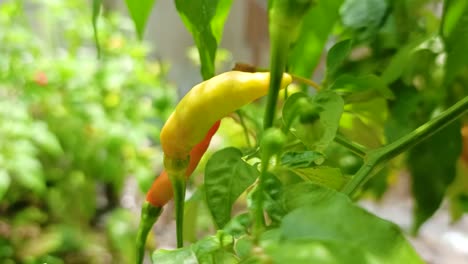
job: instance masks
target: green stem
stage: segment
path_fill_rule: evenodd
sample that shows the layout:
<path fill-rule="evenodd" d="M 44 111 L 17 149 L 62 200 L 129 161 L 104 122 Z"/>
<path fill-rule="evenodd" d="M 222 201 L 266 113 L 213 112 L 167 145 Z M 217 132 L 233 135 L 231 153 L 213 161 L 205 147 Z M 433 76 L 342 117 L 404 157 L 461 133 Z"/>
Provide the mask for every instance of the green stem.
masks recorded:
<path fill-rule="evenodd" d="M 158 207 L 154 206 L 147 202 L 145 202 L 142 208 L 141 214 L 141 218 L 136 242 L 137 252 L 137 262 L 135 263 L 141 264 L 143 261 L 145 250 L 145 246 L 148 234 L 159 217 L 162 211 L 162 207 Z"/>
<path fill-rule="evenodd" d="M 320 85 L 312 80 L 305 78 L 301 77 L 297 75 L 290 74 L 292 77 L 293 81 L 313 87 L 316 91 L 320 91 L 321 89 Z"/>
<path fill-rule="evenodd" d="M 369 152 L 365 163 L 355 175 L 352 180 L 340 191 L 351 196 L 371 177 L 374 169 L 379 163 L 386 162 L 428 138 L 459 118 L 466 112 L 468 111 L 468 95 L 461 100 L 446 110 L 436 117 L 416 129 L 412 132 L 385 146 Z"/>
<path fill-rule="evenodd" d="M 368 150 L 363 146 L 355 142 L 351 141 L 347 139 L 341 135 L 337 134 L 335 138 L 334 137 L 334 141 L 343 146 L 357 155 L 363 158 L 366 157 Z"/>
<path fill-rule="evenodd" d="M 262 170 L 260 176 L 259 183 L 254 191 L 252 199 L 252 207 L 251 209 L 253 221 L 253 229 L 252 231 L 255 244 L 258 244 L 261 235 L 265 229 L 265 225 L 266 225 L 265 221 L 263 208 L 264 204 L 264 196 L 263 198 L 264 188 L 262 182 L 264 182 L 266 177 L 266 171 Z"/>
<path fill-rule="evenodd" d="M 184 173 L 176 173 L 172 172 L 172 173 L 168 172 L 169 177 L 174 191 L 174 198 L 176 217 L 176 229 L 177 247 L 179 248 L 183 247 L 183 234 L 184 212 L 185 195 L 186 189 L 186 182 Z"/>
<path fill-rule="evenodd" d="M 250 138 L 249 131 L 245 123 L 243 114 L 241 110 L 237 110 L 236 113 L 238 114 L 239 118 L 239 122 L 240 124 L 243 128 L 246 141 L 246 143 L 249 147 L 253 146 L 251 144 Z"/>
<path fill-rule="evenodd" d="M 282 79 L 286 64 L 289 47 L 289 32 L 284 32 L 274 25 L 270 26 L 271 46 L 270 59 L 271 57 L 270 68 L 270 82 L 265 113 L 264 118 L 264 129 L 272 127 L 275 115 L 278 96 L 279 91 Z"/>

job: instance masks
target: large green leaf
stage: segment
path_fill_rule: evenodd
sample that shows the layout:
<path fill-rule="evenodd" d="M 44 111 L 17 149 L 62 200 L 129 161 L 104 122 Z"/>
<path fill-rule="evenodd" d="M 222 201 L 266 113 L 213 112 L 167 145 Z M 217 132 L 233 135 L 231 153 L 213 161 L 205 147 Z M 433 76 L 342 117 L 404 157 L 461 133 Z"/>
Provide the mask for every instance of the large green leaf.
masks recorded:
<path fill-rule="evenodd" d="M 194 0 L 192 1 L 176 0 L 176 7 L 185 25 L 191 33 L 200 54 L 201 68 L 201 73 L 204 79 L 210 79 L 215 73 L 215 67 L 214 63 L 217 47 L 221 40 L 223 28 L 233 0 Z"/>
<path fill-rule="evenodd" d="M 325 1 L 319 1 L 313 6 L 304 19 L 300 35 L 291 52 L 289 59 L 290 71 L 295 74 L 308 78 L 312 75 L 313 71 L 318 63 L 330 33 L 339 16 L 338 14 L 338 10 L 344 0 L 329 0 Z"/>
<path fill-rule="evenodd" d="M 290 127 L 290 131 L 307 146 L 312 149 L 320 152 L 324 151 L 333 140 L 336 134 L 343 109 L 344 103 L 342 98 L 334 92 L 329 90 L 324 90 L 309 98 L 304 94 L 298 93 L 294 94 L 288 98 L 283 109 L 283 121 L 286 128 Z"/>
<path fill-rule="evenodd" d="M 125 0 L 128 10 L 132 19 L 133 20 L 138 37 L 141 40 L 143 37 L 147 21 L 151 13 L 155 0 Z"/>
<path fill-rule="evenodd" d="M 241 193 L 255 181 L 259 174 L 258 170 L 253 167 L 242 160 L 242 153 L 236 148 L 231 147 L 219 151 L 214 154 L 206 164 L 204 180 L 207 204 L 217 226 L 221 229 L 230 219 L 232 206 Z"/>
<path fill-rule="evenodd" d="M 464 0 L 445 0 L 443 20 L 441 28 L 441 32 L 444 39 L 447 56 L 445 67 L 446 71 L 446 75 L 445 78 L 446 82 L 450 82 L 464 67 L 468 66 L 468 54 L 466 51 L 466 47 L 468 47 L 468 1 Z"/>
<path fill-rule="evenodd" d="M 461 143 L 460 122 L 457 122 L 445 128 L 417 146 L 410 150 L 408 158 L 408 167 L 411 173 L 412 181 L 412 190 L 416 203 L 414 211 L 413 231 L 417 231 L 422 224 L 439 208 L 448 187 L 452 182 L 456 175 L 456 165 L 461 152 Z"/>
<path fill-rule="evenodd" d="M 288 206 L 292 211 L 284 217 L 280 230 L 280 240 L 266 245 L 266 251 L 277 263 L 423 263 L 397 226 L 392 223 L 377 217 L 354 204 L 343 194 L 308 183 L 304 183 L 291 186 L 284 196 L 285 201 L 295 201 Z"/>

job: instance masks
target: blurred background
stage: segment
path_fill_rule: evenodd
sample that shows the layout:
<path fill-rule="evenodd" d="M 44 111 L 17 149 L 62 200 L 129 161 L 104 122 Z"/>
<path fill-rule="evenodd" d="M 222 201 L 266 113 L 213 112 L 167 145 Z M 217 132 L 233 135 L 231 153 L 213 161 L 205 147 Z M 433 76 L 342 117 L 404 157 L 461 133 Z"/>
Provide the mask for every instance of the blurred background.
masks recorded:
<path fill-rule="evenodd" d="M 101 42 L 101 56 L 98 60 L 91 21 L 91 0 L 0 0 L 0 264 L 27 263 L 133 263 L 135 238 L 143 194 L 161 168 L 162 155 L 158 145 L 159 131 L 180 96 L 201 79 L 196 51 L 192 39 L 178 16 L 173 1 L 157 1 L 149 21 L 144 42 L 138 41 L 123 1 L 117 0 L 104 0 L 104 12 L 97 25 Z M 230 69 L 235 61 L 243 61 L 263 67 L 268 65 L 268 36 L 264 1 L 244 0 L 234 2 L 224 30 L 223 40 L 216 59 L 218 72 Z M 419 252 L 433 263 L 468 263 L 468 220 L 465 215 L 456 225 L 452 225 L 445 204 L 440 212 L 424 226 L 419 237 L 410 238 Z M 408 230 L 410 225 L 412 203 L 407 175 L 400 171 L 393 179 L 390 190 L 378 201 L 369 198 L 361 203 L 368 209 Z M 193 241 L 201 234 L 213 231 L 209 214 L 196 191 L 187 205 L 189 212 L 198 217 L 197 227 L 188 228 L 187 241 Z M 158 240 L 150 238 L 149 247 L 175 247 L 174 226 L 170 205 L 156 229 Z M 215 141 L 215 145 L 243 144 L 241 128 L 228 119 Z M 319 80 L 322 76 L 324 56 L 315 72 Z M 366 52 L 365 47 L 353 54 L 360 57 L 359 52 Z"/>

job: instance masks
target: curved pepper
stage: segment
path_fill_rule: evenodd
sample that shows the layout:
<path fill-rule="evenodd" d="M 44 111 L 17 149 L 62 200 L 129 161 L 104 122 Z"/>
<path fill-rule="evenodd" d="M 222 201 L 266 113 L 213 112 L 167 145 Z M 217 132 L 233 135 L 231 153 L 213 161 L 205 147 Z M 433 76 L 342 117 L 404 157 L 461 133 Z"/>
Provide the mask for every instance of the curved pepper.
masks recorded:
<path fill-rule="evenodd" d="M 216 76 L 193 87 L 180 102 L 166 123 L 161 132 L 160 139 L 165 156 L 172 159 L 185 159 L 194 145 L 201 141 L 213 124 L 218 120 L 245 105 L 267 94 L 269 85 L 270 75 L 268 72 L 260 72 L 252 73 L 236 71 L 231 71 Z M 293 80 L 289 74 L 284 74 L 281 83 L 281 88 L 285 87 Z"/>

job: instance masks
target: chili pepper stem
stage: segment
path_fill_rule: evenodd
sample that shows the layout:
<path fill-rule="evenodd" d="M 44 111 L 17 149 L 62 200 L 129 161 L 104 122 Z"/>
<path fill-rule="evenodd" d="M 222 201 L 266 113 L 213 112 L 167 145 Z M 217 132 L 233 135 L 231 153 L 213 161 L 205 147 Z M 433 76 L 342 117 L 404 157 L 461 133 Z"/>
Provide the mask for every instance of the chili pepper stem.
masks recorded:
<path fill-rule="evenodd" d="M 185 179 L 184 174 L 169 174 L 170 179 L 174 190 L 174 197 L 176 216 L 176 227 L 177 247 L 179 248 L 183 247 L 183 233 L 184 211 L 184 207 L 186 187 L 186 183 Z"/>
<path fill-rule="evenodd" d="M 136 247 L 137 245 L 137 262 L 135 263 L 141 264 L 143 261 L 145 250 L 145 246 L 148 234 L 159 217 L 162 212 L 162 207 L 158 207 L 154 206 L 147 202 L 145 202 L 142 207 L 141 214 L 141 219 L 137 236 Z"/>

